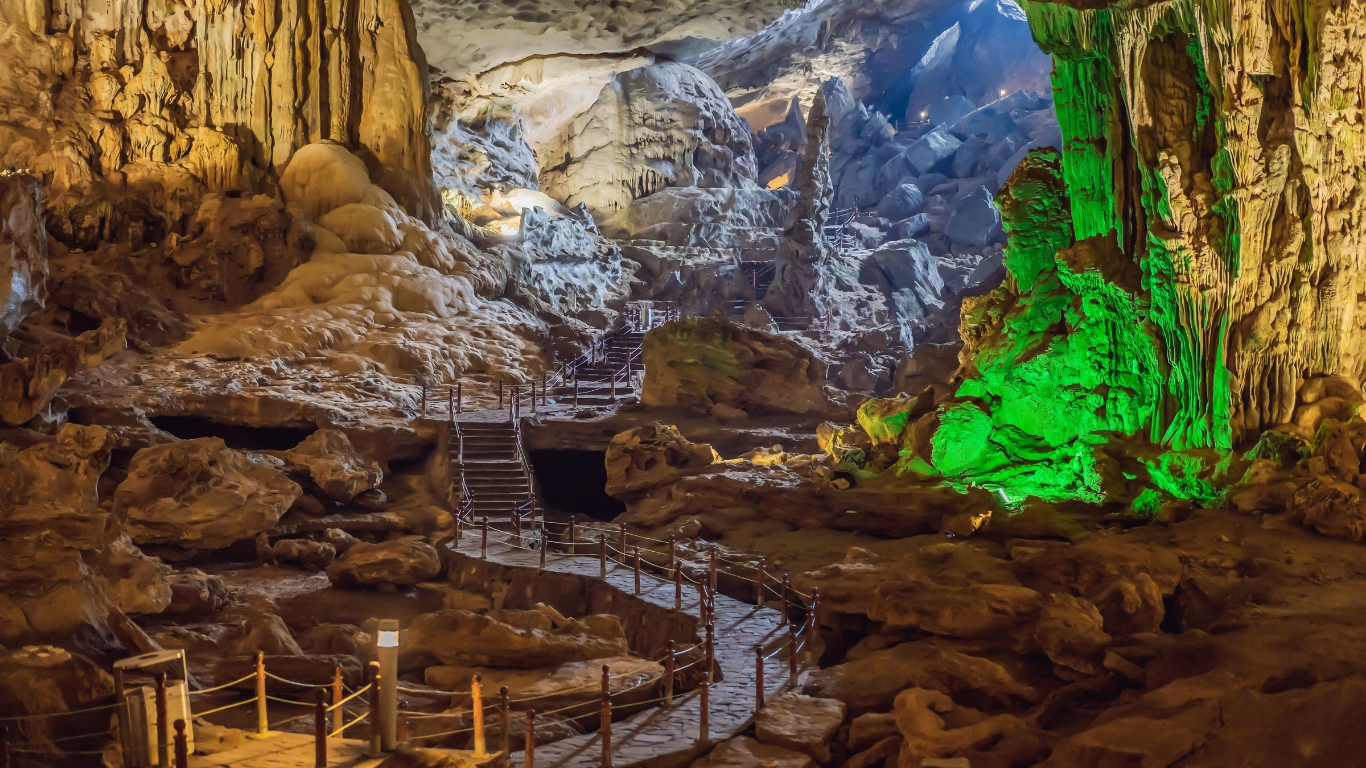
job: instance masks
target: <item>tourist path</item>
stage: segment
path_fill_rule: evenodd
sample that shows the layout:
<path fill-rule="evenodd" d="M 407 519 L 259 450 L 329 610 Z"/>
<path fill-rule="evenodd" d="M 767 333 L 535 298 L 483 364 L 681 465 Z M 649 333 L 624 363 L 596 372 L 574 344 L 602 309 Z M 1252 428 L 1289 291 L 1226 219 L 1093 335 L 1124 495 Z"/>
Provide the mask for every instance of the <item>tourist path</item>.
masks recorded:
<path fill-rule="evenodd" d="M 766 697 L 771 697 L 788 687 L 787 634 L 780 611 L 757 607 L 719 594 L 715 598 L 715 656 L 723 679 L 711 687 L 709 698 L 709 740 L 700 738 L 701 694 L 697 690 L 675 697 L 673 705 L 650 709 L 612 724 L 612 768 L 669 768 L 685 765 L 705 752 L 712 744 L 734 737 L 747 728 L 755 715 L 756 689 L 755 646 L 763 645 L 766 654 L 774 654 L 765 665 Z M 535 768 L 602 768 L 602 737 L 596 732 L 536 747 Z M 606 581 L 627 599 L 641 599 L 672 611 L 675 603 L 675 585 L 647 573 L 641 573 L 641 595 L 634 595 L 634 570 L 610 561 Z M 487 559 L 509 568 L 539 570 L 540 554 L 493 541 L 490 536 Z M 597 579 L 601 568 L 597 557 L 571 556 L 550 552 L 545 570 Z M 479 536 L 467 534 L 455 549 L 458 556 L 480 558 Z M 684 584 L 682 610 L 696 614 L 700 595 L 698 588 Z M 513 765 L 524 766 L 522 752 L 513 752 Z"/>

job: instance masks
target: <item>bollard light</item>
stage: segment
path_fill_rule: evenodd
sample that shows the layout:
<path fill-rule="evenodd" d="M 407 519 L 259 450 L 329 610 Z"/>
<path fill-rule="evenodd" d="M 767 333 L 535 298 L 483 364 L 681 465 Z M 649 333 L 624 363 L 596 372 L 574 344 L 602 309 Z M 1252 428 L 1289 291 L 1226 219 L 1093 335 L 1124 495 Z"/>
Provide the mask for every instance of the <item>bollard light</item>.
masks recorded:
<path fill-rule="evenodd" d="M 381 725 L 381 750 L 385 752 L 394 751 L 397 741 L 397 678 L 399 635 L 399 624 L 397 620 L 388 619 L 379 621 L 377 637 L 377 655 L 380 668 L 380 684 L 379 697 Z"/>

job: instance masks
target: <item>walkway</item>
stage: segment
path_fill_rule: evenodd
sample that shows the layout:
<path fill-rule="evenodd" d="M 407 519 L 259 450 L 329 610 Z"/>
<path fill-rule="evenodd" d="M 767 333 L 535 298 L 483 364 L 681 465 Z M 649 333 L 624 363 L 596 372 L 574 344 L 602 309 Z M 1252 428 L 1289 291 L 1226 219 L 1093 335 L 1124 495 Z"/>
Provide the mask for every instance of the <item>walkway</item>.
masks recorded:
<path fill-rule="evenodd" d="M 719 594 L 715 598 L 715 657 L 724 679 L 712 687 L 709 698 L 710 744 L 731 738 L 748 728 L 755 711 L 755 645 L 763 645 L 767 653 L 787 642 L 786 628 L 777 609 L 759 608 Z M 673 768 L 687 765 L 711 745 L 699 739 L 700 693 L 695 691 L 677 696 L 673 706 L 649 709 L 612 725 L 612 768 Z M 536 747 L 535 768 L 602 768 L 602 741 L 596 732 Z M 610 562 L 606 581 L 629 599 L 642 599 L 671 610 L 675 599 L 675 586 L 644 572 L 641 576 L 641 595 L 635 597 L 633 569 Z M 596 556 L 577 556 L 549 553 L 546 571 L 598 578 L 600 563 Z M 488 558 L 506 567 L 539 570 L 539 553 L 515 548 L 490 539 Z M 765 666 L 766 695 L 770 698 L 788 686 L 786 650 L 780 650 Z M 480 558 L 478 532 L 470 531 L 456 549 L 458 556 Z M 683 610 L 695 614 L 700 596 L 697 588 L 685 584 L 683 592 Z M 515 765 L 524 765 L 520 751 L 512 756 Z"/>
<path fill-rule="evenodd" d="M 243 768 L 297 768 L 316 765 L 316 744 L 314 736 L 290 733 L 273 733 L 261 739 L 250 739 L 247 744 L 232 750 L 204 756 L 190 756 L 188 768 L 211 768 L 222 767 Z M 383 758 L 367 758 L 369 741 L 331 738 L 327 742 L 329 768 L 374 768 L 383 762 Z"/>

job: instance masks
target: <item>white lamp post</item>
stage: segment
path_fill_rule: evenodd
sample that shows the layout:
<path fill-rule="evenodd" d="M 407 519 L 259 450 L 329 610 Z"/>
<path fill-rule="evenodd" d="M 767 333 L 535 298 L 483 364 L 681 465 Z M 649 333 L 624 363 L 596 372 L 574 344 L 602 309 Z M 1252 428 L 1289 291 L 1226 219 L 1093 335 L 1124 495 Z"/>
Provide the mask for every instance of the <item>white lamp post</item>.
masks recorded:
<path fill-rule="evenodd" d="M 399 635 L 399 622 L 395 620 L 381 620 L 378 625 L 377 654 L 380 667 L 380 687 L 379 691 L 381 744 L 382 751 L 387 752 L 394 751 L 396 744 L 397 710 L 397 678 Z"/>

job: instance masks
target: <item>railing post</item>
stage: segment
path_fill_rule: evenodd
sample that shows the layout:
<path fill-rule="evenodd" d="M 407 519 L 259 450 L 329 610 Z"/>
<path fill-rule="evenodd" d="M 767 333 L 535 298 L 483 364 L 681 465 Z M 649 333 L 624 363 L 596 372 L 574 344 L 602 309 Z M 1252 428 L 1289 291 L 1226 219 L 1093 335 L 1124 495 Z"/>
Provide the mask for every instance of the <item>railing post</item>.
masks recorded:
<path fill-rule="evenodd" d="M 765 572 L 766 558 L 760 556 L 757 567 L 756 594 L 756 607 L 760 609 L 764 608 L 765 596 Z"/>
<path fill-rule="evenodd" d="M 617 372 L 613 371 L 610 377 L 610 397 L 614 402 L 616 398 L 616 373 Z"/>
<path fill-rule="evenodd" d="M 499 711 L 500 723 L 500 750 L 505 757 L 509 754 L 510 748 L 510 713 L 509 690 L 507 686 L 501 686 L 500 691 Z"/>
<path fill-rule="evenodd" d="M 537 413 L 537 406 L 536 389 L 534 379 L 533 379 L 529 386 L 530 386 L 530 401 L 533 415 Z"/>
<path fill-rule="evenodd" d="M 622 564 L 625 565 L 627 554 L 626 546 L 627 536 L 626 526 L 625 522 L 621 522 L 619 529 L 619 537 L 618 552 L 622 560 Z"/>
<path fill-rule="evenodd" d="M 715 625 L 714 621 L 709 621 L 706 626 L 706 639 L 705 643 L 706 659 L 706 679 L 710 680 L 713 679 L 713 672 L 715 664 Z"/>
<path fill-rule="evenodd" d="M 579 392 L 579 380 L 576 371 L 575 373 L 573 384 L 573 407 L 577 409 L 578 408 Z"/>
<path fill-rule="evenodd" d="M 682 575 L 681 568 L 674 568 L 675 597 L 675 611 L 682 611 Z"/>
<path fill-rule="evenodd" d="M 504 383 L 502 377 L 500 377 L 498 383 L 499 408 L 504 407 Z"/>
<path fill-rule="evenodd" d="M 333 711 L 333 731 L 340 731 L 344 724 L 344 707 L 339 706 L 344 696 L 344 688 L 343 684 L 342 671 L 340 666 L 336 666 L 334 670 L 332 705 L 336 708 Z"/>
<path fill-rule="evenodd" d="M 522 543 L 521 528 L 521 520 L 519 512 L 515 503 L 510 503 L 510 515 L 514 531 L 514 545 L 520 547 Z"/>
<path fill-rule="evenodd" d="M 635 546 L 633 551 L 634 559 L 634 594 L 639 595 L 641 591 L 641 567 L 640 550 L 639 546 Z"/>
<path fill-rule="evenodd" d="M 472 713 L 474 733 L 474 756 L 481 757 L 487 754 L 486 748 L 484 718 L 481 688 L 481 675 L 477 674 L 472 678 L 471 689 Z"/>
<path fill-rule="evenodd" d="M 676 568 L 676 544 L 677 534 L 670 534 L 669 539 L 669 551 L 668 570 L 672 573 Z"/>
<path fill-rule="evenodd" d="M 448 387 L 448 415 L 450 423 L 454 423 L 456 411 L 455 402 L 455 387 Z"/>
<path fill-rule="evenodd" d="M 488 521 L 487 516 L 483 516 L 481 523 L 481 559 L 487 559 L 488 553 Z"/>
<path fill-rule="evenodd" d="M 368 716 L 370 741 L 369 750 L 369 757 L 377 757 L 381 756 L 382 738 L 382 733 L 380 695 L 380 669 L 378 661 L 370 661 L 369 666 L 369 673 L 368 677 L 370 682 L 369 699 L 369 712 Z"/>
<path fill-rule="evenodd" d="M 666 706 L 672 706 L 673 702 L 673 695 L 676 673 L 676 659 L 675 642 L 670 639 L 667 644 L 667 654 L 665 662 L 665 702 Z"/>
<path fill-rule="evenodd" d="M 541 404 L 543 407 L 547 405 L 547 388 L 548 374 L 544 369 L 542 375 L 541 400 Z"/>
<path fill-rule="evenodd" d="M 169 768 L 169 725 L 167 721 L 166 676 L 164 672 L 157 672 L 155 676 L 155 702 L 157 745 L 157 765 L 161 768 Z"/>
<path fill-rule="evenodd" d="M 710 547 L 709 577 L 709 584 L 710 588 L 714 593 L 717 588 L 717 547 L 713 543 Z"/>
<path fill-rule="evenodd" d="M 568 526 L 568 552 L 570 556 L 576 555 L 576 514 L 571 514 Z"/>
<path fill-rule="evenodd" d="M 796 632 L 793 624 L 787 622 L 788 634 L 788 643 L 789 651 L 788 656 L 790 684 L 795 684 L 798 673 L 798 654 L 799 650 Z"/>
<path fill-rule="evenodd" d="M 463 381 L 458 381 L 456 387 L 455 411 L 457 414 L 462 413 L 463 405 Z"/>
<path fill-rule="evenodd" d="M 325 691 L 317 688 L 315 699 L 315 768 L 326 768 L 327 764 L 327 695 Z"/>
<path fill-rule="evenodd" d="M 534 752 L 536 739 L 535 738 L 535 723 L 536 711 L 534 709 L 527 711 L 524 753 L 524 768 L 534 768 L 535 763 Z"/>
<path fill-rule="evenodd" d="M 612 762 L 611 730 L 612 726 L 612 709 L 610 685 L 610 668 L 607 664 L 602 666 L 602 691 L 601 698 L 600 731 L 602 743 L 602 768 L 611 768 Z"/>
<path fill-rule="evenodd" d="M 707 587 L 705 582 L 698 586 L 699 597 L 698 616 L 699 622 L 705 626 L 707 622 Z"/>
<path fill-rule="evenodd" d="M 600 546 L 599 550 L 600 560 L 600 578 L 606 579 L 607 573 L 607 552 L 606 535 L 604 534 L 600 536 Z"/>
<path fill-rule="evenodd" d="M 756 665 L 755 669 L 756 675 L 756 704 L 755 708 L 756 714 L 765 706 L 765 697 L 764 662 L 763 649 L 761 645 L 755 645 Z"/>
<path fill-rule="evenodd" d="M 266 690 L 266 682 L 264 660 L 264 653 L 258 651 L 256 655 L 256 673 L 255 684 L 257 727 L 257 735 L 265 735 L 268 731 L 268 724 Z"/>
<path fill-rule="evenodd" d="M 780 601 L 779 609 L 783 616 L 783 621 L 787 621 L 787 609 L 789 597 L 790 585 L 790 574 L 785 572 L 782 578 L 782 582 L 780 594 Z"/>
<path fill-rule="evenodd" d="M 709 730 L 709 694 L 710 684 L 709 680 L 705 680 L 701 684 L 700 693 L 699 734 L 699 741 L 704 744 L 709 743 L 710 739 Z"/>
<path fill-rule="evenodd" d="M 174 756 L 175 762 L 175 768 L 188 768 L 188 748 L 187 737 L 185 733 L 186 724 L 183 719 L 177 719 L 174 724 L 175 730 L 174 744 L 175 750 Z"/>
<path fill-rule="evenodd" d="M 548 541 L 548 533 L 543 520 L 540 530 L 540 561 L 539 566 L 541 570 L 545 569 L 546 565 Z"/>

